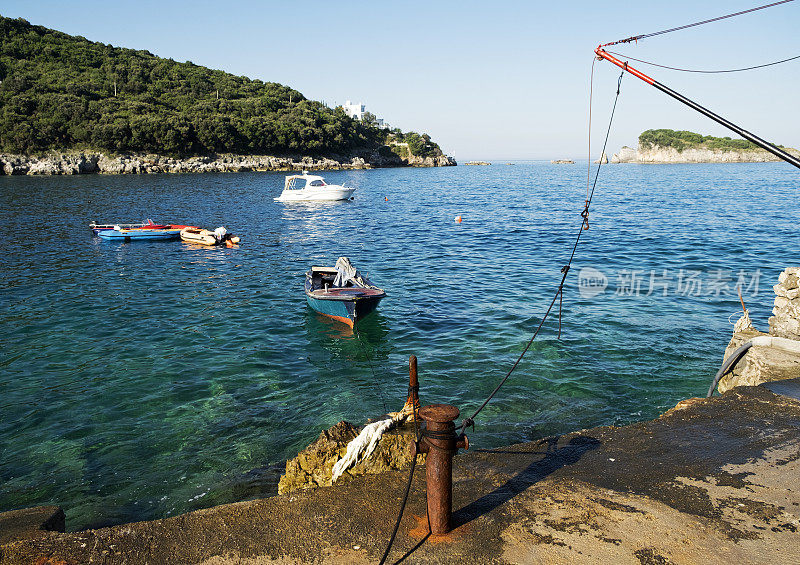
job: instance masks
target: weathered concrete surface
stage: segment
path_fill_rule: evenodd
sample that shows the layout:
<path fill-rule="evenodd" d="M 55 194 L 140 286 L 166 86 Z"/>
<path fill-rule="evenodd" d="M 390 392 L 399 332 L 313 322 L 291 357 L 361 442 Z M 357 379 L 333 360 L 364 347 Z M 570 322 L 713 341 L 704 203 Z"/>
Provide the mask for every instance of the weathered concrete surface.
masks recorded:
<path fill-rule="evenodd" d="M 41 506 L 39 507 L 21 509 L 0 513 L 0 545 L 13 541 L 45 536 L 48 531 L 65 532 L 65 515 L 61 507 L 55 506 Z"/>
<path fill-rule="evenodd" d="M 619 428 L 603 427 L 497 450 L 470 453 L 456 457 L 454 485 L 455 530 L 444 539 L 425 539 L 423 472 L 418 472 L 390 562 L 413 550 L 407 562 L 414 563 L 781 563 L 800 563 L 800 490 L 800 402 L 759 387 L 739 387 L 718 398 L 689 401 L 656 420 Z M 0 546 L 0 562 L 5 563 L 129 563 L 376 563 L 387 544 L 407 478 L 404 471 L 357 477 L 340 486 L 217 507 L 167 519 L 14 542 Z"/>

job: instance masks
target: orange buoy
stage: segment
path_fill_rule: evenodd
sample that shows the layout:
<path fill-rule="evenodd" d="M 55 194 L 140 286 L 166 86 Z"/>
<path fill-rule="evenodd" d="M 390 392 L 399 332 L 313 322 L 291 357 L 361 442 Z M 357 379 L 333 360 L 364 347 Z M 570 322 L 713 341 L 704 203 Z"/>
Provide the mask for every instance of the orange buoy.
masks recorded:
<path fill-rule="evenodd" d="M 385 197 L 385 201 L 388 202 L 388 197 Z"/>
<path fill-rule="evenodd" d="M 455 223 L 460 223 L 462 222 L 462 218 L 461 215 L 457 215 L 455 218 Z"/>

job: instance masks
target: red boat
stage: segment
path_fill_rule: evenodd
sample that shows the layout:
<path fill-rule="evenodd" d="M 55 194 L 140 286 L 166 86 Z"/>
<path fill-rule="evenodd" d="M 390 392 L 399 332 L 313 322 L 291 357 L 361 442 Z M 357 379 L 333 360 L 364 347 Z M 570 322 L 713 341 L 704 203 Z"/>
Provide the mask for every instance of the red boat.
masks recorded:
<path fill-rule="evenodd" d="M 109 230 L 113 230 L 116 228 L 127 230 L 143 229 L 152 230 L 183 229 L 189 227 L 194 228 L 195 226 L 172 224 L 156 224 L 150 218 L 147 221 L 142 223 L 114 224 L 99 224 L 95 222 L 90 223 L 89 226 L 94 235 L 98 235 L 100 231 Z"/>

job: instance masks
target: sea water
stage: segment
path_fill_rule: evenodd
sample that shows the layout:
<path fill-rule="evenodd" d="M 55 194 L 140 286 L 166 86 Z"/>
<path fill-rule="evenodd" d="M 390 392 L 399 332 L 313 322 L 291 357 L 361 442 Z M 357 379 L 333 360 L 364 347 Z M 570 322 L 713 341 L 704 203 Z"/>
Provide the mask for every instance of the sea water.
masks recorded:
<path fill-rule="evenodd" d="M 280 465 L 337 421 L 361 422 L 403 406 L 408 382 L 408 355 L 418 356 L 422 403 L 452 403 L 469 416 L 510 368 L 552 301 L 579 227 L 586 193 L 587 166 L 530 162 L 473 167 L 328 172 L 327 181 L 357 186 L 353 201 L 312 204 L 273 202 L 283 187 L 282 173 L 120 176 L 0 177 L 0 268 L 0 511 L 41 504 L 63 505 L 69 530 L 168 516 L 211 505 L 274 494 Z M 798 264 L 798 172 L 786 164 L 614 165 L 603 167 L 591 212 L 562 296 L 518 369 L 478 418 L 469 442 L 476 448 L 489 448 L 598 425 L 618 425 L 655 417 L 682 399 L 704 394 L 718 366 L 740 310 L 737 285 L 758 329 L 766 330 L 778 274 L 786 266 Z M 303 292 L 304 272 L 312 265 L 330 265 L 346 255 L 388 293 L 377 311 L 362 321 L 357 333 L 308 309 Z M 180 242 L 109 242 L 90 236 L 88 222 L 139 222 L 146 218 L 213 228 L 222 225 L 243 238 L 239 248 L 203 248 Z"/>

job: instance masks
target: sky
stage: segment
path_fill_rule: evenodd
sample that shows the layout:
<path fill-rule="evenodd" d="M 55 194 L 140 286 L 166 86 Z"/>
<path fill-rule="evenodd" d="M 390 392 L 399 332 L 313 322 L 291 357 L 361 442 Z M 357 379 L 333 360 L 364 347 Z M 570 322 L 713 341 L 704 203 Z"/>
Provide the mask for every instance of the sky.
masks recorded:
<path fill-rule="evenodd" d="M 638 2 L 442 1 L 369 2 L 281 1 L 105 1 L 2 0 L 0 14 L 116 46 L 148 50 L 153 54 L 293 87 L 309 98 L 336 105 L 349 100 L 366 104 L 366 109 L 405 131 L 427 132 L 449 154 L 460 160 L 587 158 L 589 93 L 594 48 L 601 43 L 670 28 L 766 4 L 768 0 Z M 800 0 L 715 23 L 618 46 L 616 50 L 629 56 L 670 66 L 709 70 L 740 68 L 800 55 Z M 742 73 L 716 74 L 680 73 L 630 62 L 655 79 L 761 137 L 786 146 L 800 147 L 800 114 L 797 109 L 800 86 L 800 59 L 785 64 Z M 635 146 L 639 133 L 647 129 L 667 128 L 720 136 L 735 135 L 628 74 L 625 78 L 609 141 L 609 155 L 624 145 Z M 592 158 L 599 156 L 620 71 L 604 60 L 594 64 Z"/>

